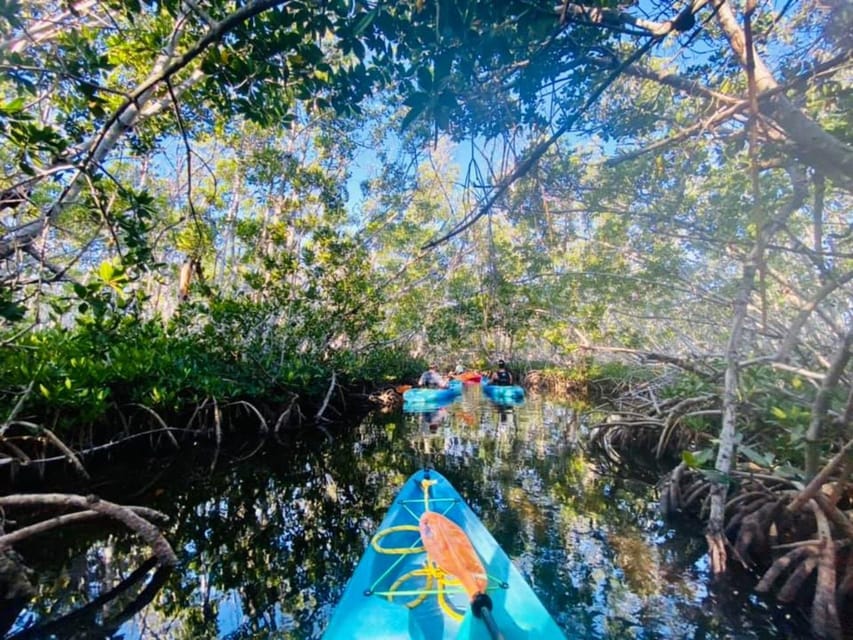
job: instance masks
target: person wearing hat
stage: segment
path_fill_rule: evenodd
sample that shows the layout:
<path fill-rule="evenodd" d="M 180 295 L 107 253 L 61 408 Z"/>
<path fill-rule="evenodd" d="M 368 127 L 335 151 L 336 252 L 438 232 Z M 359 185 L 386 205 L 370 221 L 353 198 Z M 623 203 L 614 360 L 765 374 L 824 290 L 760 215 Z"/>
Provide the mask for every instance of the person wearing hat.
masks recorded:
<path fill-rule="evenodd" d="M 424 372 L 420 377 L 418 381 L 418 386 L 430 388 L 447 388 L 448 384 L 447 380 L 439 373 L 437 364 L 432 363 L 427 371 Z"/>
<path fill-rule="evenodd" d="M 490 379 L 491 384 L 503 386 L 508 386 L 513 384 L 513 378 L 511 373 L 506 368 L 504 360 L 500 359 L 498 362 L 498 369 L 491 374 Z"/>
<path fill-rule="evenodd" d="M 446 377 L 451 380 L 456 379 L 461 379 L 460 376 L 465 372 L 465 368 L 461 364 L 457 364 L 457 366 L 452 370 L 448 371 Z"/>

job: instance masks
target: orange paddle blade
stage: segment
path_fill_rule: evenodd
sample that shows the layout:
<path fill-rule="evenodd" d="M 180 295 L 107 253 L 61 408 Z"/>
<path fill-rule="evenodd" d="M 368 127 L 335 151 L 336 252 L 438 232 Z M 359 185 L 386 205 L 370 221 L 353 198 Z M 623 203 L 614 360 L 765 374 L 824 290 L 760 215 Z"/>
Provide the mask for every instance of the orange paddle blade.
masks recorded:
<path fill-rule="evenodd" d="M 479 593 L 485 593 L 488 581 L 484 567 L 466 534 L 459 526 L 441 514 L 434 512 L 425 512 L 420 519 L 419 526 L 421 538 L 429 558 L 445 572 L 457 578 L 462 584 L 471 599 Z"/>

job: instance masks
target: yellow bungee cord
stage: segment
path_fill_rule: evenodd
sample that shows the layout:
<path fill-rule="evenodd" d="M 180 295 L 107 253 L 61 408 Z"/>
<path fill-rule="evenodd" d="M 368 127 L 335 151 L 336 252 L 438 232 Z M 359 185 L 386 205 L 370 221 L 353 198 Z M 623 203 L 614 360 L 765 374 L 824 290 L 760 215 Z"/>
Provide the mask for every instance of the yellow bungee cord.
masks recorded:
<path fill-rule="evenodd" d="M 436 595 L 439 606 L 452 619 L 459 621 L 464 617 L 463 613 L 453 608 L 447 597 L 448 593 L 464 593 L 461 582 L 445 572 L 428 558 L 424 567 L 410 571 L 400 577 L 389 587 L 388 591 L 376 595 L 385 595 L 391 602 L 395 597 L 416 596 L 404 605 L 413 609 L 424 602 L 429 595 Z M 425 552 L 424 544 L 416 544 L 406 547 L 383 547 L 380 542 L 391 534 L 403 532 L 420 532 L 419 525 L 397 525 L 377 532 L 371 540 L 371 546 L 377 553 L 402 556 Z M 423 496 L 424 512 L 430 511 L 429 489 L 438 481 L 424 478 L 420 481 Z M 424 587 L 411 590 L 400 589 L 407 581 L 424 578 Z M 395 567 L 396 563 L 380 577 L 377 583 Z M 411 514 L 417 519 L 416 514 Z"/>

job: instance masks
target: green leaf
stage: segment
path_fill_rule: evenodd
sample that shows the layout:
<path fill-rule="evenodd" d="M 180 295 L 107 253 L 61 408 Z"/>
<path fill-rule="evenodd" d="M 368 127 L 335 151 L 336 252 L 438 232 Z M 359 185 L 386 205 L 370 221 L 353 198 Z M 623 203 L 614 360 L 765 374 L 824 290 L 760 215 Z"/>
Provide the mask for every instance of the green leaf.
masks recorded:
<path fill-rule="evenodd" d="M 378 7 L 366 13 L 357 21 L 352 30 L 352 34 L 357 37 L 363 34 L 366 29 L 370 26 L 376 17 L 379 10 Z"/>
<path fill-rule="evenodd" d="M 410 110 L 403 120 L 401 126 L 401 131 L 405 131 L 423 112 L 429 103 L 429 95 L 422 92 L 417 92 L 410 95 L 406 100 L 404 104 L 410 106 Z"/>
<path fill-rule="evenodd" d="M 430 92 L 433 86 L 433 77 L 429 68 L 425 66 L 419 66 L 416 72 L 419 86 L 425 92 Z"/>
<path fill-rule="evenodd" d="M 786 418 L 787 416 L 785 411 L 778 407 L 775 406 L 771 408 L 771 414 L 775 417 L 781 420 Z"/>
<path fill-rule="evenodd" d="M 682 452 L 682 460 L 690 469 L 699 469 L 712 459 L 714 454 L 713 450 L 709 449 L 704 449 L 693 452 L 689 451 Z"/>
<path fill-rule="evenodd" d="M 778 467 L 774 469 L 774 472 L 781 477 L 794 480 L 801 479 L 803 475 L 802 471 L 790 465 L 786 464 Z"/>
<path fill-rule="evenodd" d="M 748 459 L 758 465 L 764 467 L 771 467 L 775 458 L 774 454 L 761 454 L 754 450 L 753 448 L 743 444 L 738 444 L 738 452 L 744 455 Z"/>
<path fill-rule="evenodd" d="M 0 105 L 0 113 L 9 114 L 9 115 L 22 112 L 26 105 L 26 103 L 23 97 L 19 96 L 4 104 Z"/>
<path fill-rule="evenodd" d="M 115 271 L 114 267 L 112 263 L 108 261 L 101 262 L 99 269 L 99 274 L 102 280 L 106 283 L 112 282 L 114 275 Z"/>
<path fill-rule="evenodd" d="M 722 473 L 716 470 L 707 469 L 700 472 L 711 482 L 717 483 L 729 486 L 733 483 L 733 479 L 730 475 Z"/>

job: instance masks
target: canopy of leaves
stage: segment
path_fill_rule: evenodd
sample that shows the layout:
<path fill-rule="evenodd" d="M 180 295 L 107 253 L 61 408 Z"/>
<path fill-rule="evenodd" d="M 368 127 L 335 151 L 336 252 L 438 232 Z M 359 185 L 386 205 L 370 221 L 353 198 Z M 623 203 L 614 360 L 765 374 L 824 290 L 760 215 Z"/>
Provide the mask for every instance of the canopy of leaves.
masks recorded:
<path fill-rule="evenodd" d="M 368 3 L 263 0 L 198 4 L 76 0 L 72 3 L 7 2 L 0 7 L 0 206 L 1 314 L 5 338 L 17 355 L 30 348 L 28 333 L 42 330 L 61 343 L 66 327 L 75 326 L 98 358 L 98 341 L 120 340 L 129 327 L 177 326 L 221 359 L 252 357 L 276 381 L 282 369 L 351 367 L 380 345 L 402 346 L 410 354 L 482 363 L 502 355 L 570 362 L 579 349 L 663 352 L 718 367 L 732 325 L 731 300 L 745 290 L 745 336 L 737 357 L 802 369 L 819 381 L 848 332 L 851 268 L 849 80 L 849 11 L 831 2 L 816 8 L 777 2 L 740 14 L 728 4 L 651 2 L 633 6 L 467 1 Z M 17 370 L 6 403 L 12 408 L 38 374 Z M 60 368 L 50 374 L 49 394 L 65 383 Z"/>

